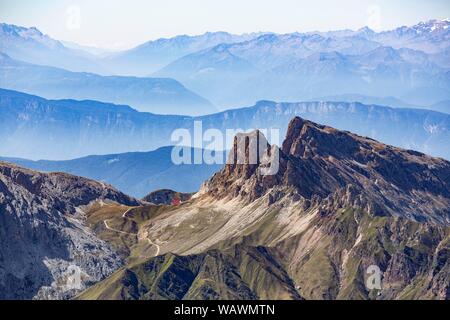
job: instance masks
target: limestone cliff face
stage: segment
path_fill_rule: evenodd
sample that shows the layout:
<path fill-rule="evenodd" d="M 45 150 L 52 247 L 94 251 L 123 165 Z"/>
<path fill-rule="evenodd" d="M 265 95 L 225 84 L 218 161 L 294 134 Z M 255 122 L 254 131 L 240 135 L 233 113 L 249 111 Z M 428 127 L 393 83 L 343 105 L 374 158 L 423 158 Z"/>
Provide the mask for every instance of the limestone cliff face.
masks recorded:
<path fill-rule="evenodd" d="M 229 213 L 235 215 L 228 221 L 227 230 L 232 230 L 230 220 L 245 221 L 247 228 L 242 227 L 242 223 L 236 225 L 241 231 L 228 237 L 244 240 L 252 245 L 271 245 L 278 254 L 279 262 L 284 265 L 303 297 L 318 299 L 391 299 L 395 298 L 430 299 L 450 299 L 450 258 L 449 254 L 450 220 L 450 162 L 414 151 L 401 149 L 382 144 L 374 140 L 314 123 L 297 117 L 290 122 L 285 139 L 279 151 L 279 171 L 274 175 L 262 175 L 259 168 L 270 166 L 276 146 L 267 146 L 266 155 L 253 165 L 246 162 L 240 164 L 230 163 L 207 182 L 201 192 L 203 197 L 210 197 L 231 208 Z M 374 264 L 383 272 L 383 290 L 375 291 L 366 289 L 367 269 Z M 249 155 L 248 144 L 241 151 Z M 248 135 L 248 139 L 260 134 L 256 132 Z"/>
<path fill-rule="evenodd" d="M 83 178 L 61 173 L 46 174 L 21 168 L 4 162 L 0 163 L 0 299 L 58 299 L 71 297 L 89 284 L 101 280 L 122 265 L 122 261 L 110 246 L 96 237 L 83 223 L 84 215 L 80 208 L 98 200 L 112 201 L 135 206 L 139 202 L 123 194 L 109 186 Z"/>
<path fill-rule="evenodd" d="M 234 154 L 244 153 L 246 161 L 239 163 L 232 161 L 221 171 L 213 176 L 205 186 L 209 194 L 219 199 L 233 196 L 238 196 L 253 201 L 265 195 L 269 195 L 273 202 L 282 195 L 281 189 L 289 190 L 295 198 L 302 199 L 308 204 L 321 203 L 324 210 L 331 210 L 343 205 L 354 206 L 378 215 L 402 216 L 417 221 L 433 221 L 450 225 L 450 163 L 442 159 L 430 157 L 417 151 L 405 150 L 382 144 L 374 140 L 324 126 L 296 117 L 289 124 L 285 140 L 278 151 L 279 157 L 274 160 L 275 147 L 265 143 L 266 149 L 255 164 L 249 164 L 248 155 L 252 146 L 248 144 L 238 145 L 238 139 L 235 139 Z M 269 167 L 271 162 L 279 159 L 279 171 L 273 175 L 265 175 L 260 172 L 261 167 Z M 265 139 L 258 130 L 246 137 L 250 141 L 256 141 L 255 136 Z"/>

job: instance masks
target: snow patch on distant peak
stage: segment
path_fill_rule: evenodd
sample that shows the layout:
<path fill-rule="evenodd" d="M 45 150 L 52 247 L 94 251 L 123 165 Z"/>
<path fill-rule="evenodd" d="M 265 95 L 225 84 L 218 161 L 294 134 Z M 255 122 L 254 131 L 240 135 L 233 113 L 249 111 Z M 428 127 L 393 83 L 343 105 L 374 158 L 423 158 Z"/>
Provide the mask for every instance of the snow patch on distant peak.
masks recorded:
<path fill-rule="evenodd" d="M 109 164 L 111 164 L 121 161 L 117 158 L 115 158 L 107 160 L 108 165 Z"/>
<path fill-rule="evenodd" d="M 431 134 L 435 134 L 439 132 L 440 130 L 440 129 L 439 125 L 435 124 L 429 124 L 424 127 L 425 131 Z"/>

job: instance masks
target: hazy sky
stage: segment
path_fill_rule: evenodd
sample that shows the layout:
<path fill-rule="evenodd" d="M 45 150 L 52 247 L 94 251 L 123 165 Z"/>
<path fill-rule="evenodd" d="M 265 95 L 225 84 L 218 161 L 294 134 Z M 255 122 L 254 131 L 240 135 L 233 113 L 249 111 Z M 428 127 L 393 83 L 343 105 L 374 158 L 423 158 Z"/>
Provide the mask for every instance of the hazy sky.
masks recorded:
<path fill-rule="evenodd" d="M 296 0 L 172 0 L 159 1 L 150 0 L 0 0 L 0 21 L 29 27 L 34 26 L 56 39 L 72 41 L 82 44 L 100 47 L 117 48 L 130 47 L 152 39 L 180 34 L 199 34 L 209 31 L 226 31 L 234 33 L 241 33 L 257 31 L 271 31 L 281 33 L 350 28 L 355 29 L 368 25 L 375 29 L 389 29 L 402 25 L 410 25 L 433 18 L 442 19 L 450 17 L 450 0 L 312 0 L 308 1 Z"/>

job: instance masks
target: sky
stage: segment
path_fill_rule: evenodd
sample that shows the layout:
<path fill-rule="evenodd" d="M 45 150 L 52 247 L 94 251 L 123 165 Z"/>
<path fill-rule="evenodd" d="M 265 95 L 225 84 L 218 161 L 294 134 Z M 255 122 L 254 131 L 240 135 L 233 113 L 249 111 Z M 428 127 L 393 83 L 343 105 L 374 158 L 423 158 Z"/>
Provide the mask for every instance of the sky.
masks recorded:
<path fill-rule="evenodd" d="M 181 34 L 195 35 L 210 31 L 226 31 L 237 34 L 261 31 L 268 31 L 280 33 L 315 31 L 324 31 L 349 28 L 355 30 L 367 25 L 376 30 L 385 30 L 404 25 L 413 25 L 421 21 L 450 18 L 450 0 L 442 0 L 285 0 L 166 0 L 162 1 L 148 0 L 0 0 L 0 21 L 27 27 L 34 26 L 55 39 L 75 42 L 84 45 L 113 49 L 122 49 L 129 48 L 147 41 L 163 37 L 170 37 Z"/>

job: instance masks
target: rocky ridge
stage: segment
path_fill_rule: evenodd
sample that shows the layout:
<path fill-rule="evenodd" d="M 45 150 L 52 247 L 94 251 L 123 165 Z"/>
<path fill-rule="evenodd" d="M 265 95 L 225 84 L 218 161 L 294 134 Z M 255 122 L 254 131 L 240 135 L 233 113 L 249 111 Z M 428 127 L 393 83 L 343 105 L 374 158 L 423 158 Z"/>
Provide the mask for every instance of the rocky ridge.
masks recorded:
<path fill-rule="evenodd" d="M 229 164 L 206 184 L 207 193 L 219 199 L 232 195 L 245 198 L 250 202 L 267 194 L 273 203 L 280 196 L 280 188 L 292 188 L 292 196 L 305 202 L 305 206 L 321 203 L 321 210 L 331 212 L 338 206 L 346 206 L 357 207 L 379 216 L 389 215 L 394 216 L 400 215 L 416 221 L 433 221 L 447 225 L 450 224 L 450 166 L 448 161 L 431 157 L 416 151 L 402 149 L 382 144 L 372 139 L 324 126 L 296 117 L 289 124 L 286 137 L 281 148 L 278 149 L 279 169 L 275 175 L 258 174 L 258 170 L 269 167 L 274 158 L 276 146 L 270 146 L 260 132 L 256 131 L 247 136 L 250 141 L 256 141 L 255 137 L 263 139 L 265 148 L 256 164 L 250 164 L 247 157 L 244 164 L 237 164 L 235 159 L 229 160 Z M 247 155 L 252 147 L 251 142 L 243 152 Z M 239 137 L 236 137 L 234 146 L 236 150 Z"/>
<path fill-rule="evenodd" d="M 0 161 L 0 239 L 2 244 L 0 248 L 0 299 L 61 299 L 68 298 L 91 284 L 104 278 L 121 266 L 123 261 L 109 245 L 95 236 L 93 232 L 84 225 L 84 215 L 83 208 L 93 202 L 100 201 L 116 202 L 131 205 L 139 205 L 138 201 L 123 194 L 111 187 L 95 181 L 62 173 L 41 173 L 23 168 Z"/>

